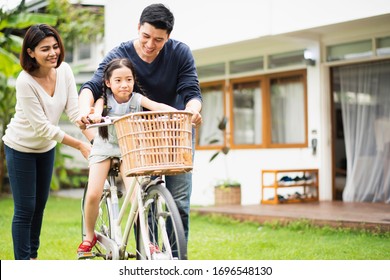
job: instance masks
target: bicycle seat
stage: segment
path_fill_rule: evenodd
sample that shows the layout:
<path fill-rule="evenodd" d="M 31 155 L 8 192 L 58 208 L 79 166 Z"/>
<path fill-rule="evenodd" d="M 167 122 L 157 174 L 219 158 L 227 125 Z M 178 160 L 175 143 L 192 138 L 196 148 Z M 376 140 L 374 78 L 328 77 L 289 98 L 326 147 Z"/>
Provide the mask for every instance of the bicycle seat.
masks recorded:
<path fill-rule="evenodd" d="M 111 175 L 118 176 L 120 164 L 120 159 L 116 157 L 112 157 L 114 158 L 111 158 L 111 161 L 109 175 Z"/>

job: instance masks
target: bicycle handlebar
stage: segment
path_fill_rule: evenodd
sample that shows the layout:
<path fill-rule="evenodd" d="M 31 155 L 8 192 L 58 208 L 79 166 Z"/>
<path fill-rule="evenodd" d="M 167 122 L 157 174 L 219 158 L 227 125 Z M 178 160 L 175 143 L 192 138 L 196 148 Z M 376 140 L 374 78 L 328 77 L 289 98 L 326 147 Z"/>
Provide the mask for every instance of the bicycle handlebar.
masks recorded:
<path fill-rule="evenodd" d="M 95 127 L 100 127 L 112 125 L 114 122 L 115 121 L 121 118 L 122 117 L 118 117 L 106 116 L 104 118 L 103 116 L 100 123 L 95 123 L 87 125 L 86 124 L 86 129 L 87 129 Z M 160 111 L 156 113 L 162 113 L 163 114 L 169 112 L 167 111 Z M 194 122 L 193 124 L 192 122 L 192 126 L 195 126 Z M 175 113 L 178 112 L 180 111 L 175 111 Z M 163 118 L 166 116 L 162 116 Z M 138 112 L 141 113 L 143 112 Z M 153 112 L 155 113 L 157 112 Z M 89 121 L 91 121 L 90 119 Z"/>
<path fill-rule="evenodd" d="M 107 126 L 113 124 L 114 121 L 120 118 L 121 117 L 113 117 L 107 116 L 102 118 L 100 123 L 95 123 L 87 125 L 86 124 L 86 129 L 92 128 L 95 127 L 100 127 Z"/>

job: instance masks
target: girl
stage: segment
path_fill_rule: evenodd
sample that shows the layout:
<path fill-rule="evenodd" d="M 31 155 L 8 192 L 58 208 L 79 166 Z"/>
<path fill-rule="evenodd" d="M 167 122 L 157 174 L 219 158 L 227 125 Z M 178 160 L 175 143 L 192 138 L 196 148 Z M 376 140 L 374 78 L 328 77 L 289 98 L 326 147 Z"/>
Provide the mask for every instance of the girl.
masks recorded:
<path fill-rule="evenodd" d="M 175 111 L 176 109 L 170 106 L 152 101 L 145 96 L 132 91 L 136 80 L 134 68 L 130 60 L 122 58 L 112 60 L 106 67 L 103 76 L 103 96 L 95 104 L 94 113 L 88 117 L 94 122 L 100 122 L 103 116 L 121 116 L 138 111 L 142 111 L 142 107 L 155 111 Z M 92 150 L 89 159 L 90 168 L 88 186 L 85 204 L 86 237 L 79 246 L 77 251 L 80 258 L 85 252 L 90 252 L 96 243 L 97 239 L 94 233 L 94 229 L 98 213 L 98 206 L 103 190 L 105 180 L 109 170 L 111 157 L 120 157 L 120 152 L 117 140 L 114 125 L 106 127 L 100 127 L 99 131 L 94 140 Z M 131 182 L 131 177 L 121 176 L 127 189 Z"/>
<path fill-rule="evenodd" d="M 89 143 L 85 143 L 72 137 L 64 132 L 58 125 L 61 114 L 65 111 L 71 121 L 79 125 L 78 96 L 74 77 L 71 68 L 64 61 L 64 47 L 59 34 L 55 29 L 45 24 L 41 24 L 30 27 L 24 37 L 20 58 L 20 62 L 23 69 L 16 81 L 16 102 L 15 113 L 3 137 L 8 171 L 14 202 L 14 214 L 12 224 L 12 233 L 15 260 L 37 259 L 44 210 L 49 194 L 55 155 L 55 147 L 58 142 L 68 145 L 79 150 L 87 159 L 91 148 Z"/>

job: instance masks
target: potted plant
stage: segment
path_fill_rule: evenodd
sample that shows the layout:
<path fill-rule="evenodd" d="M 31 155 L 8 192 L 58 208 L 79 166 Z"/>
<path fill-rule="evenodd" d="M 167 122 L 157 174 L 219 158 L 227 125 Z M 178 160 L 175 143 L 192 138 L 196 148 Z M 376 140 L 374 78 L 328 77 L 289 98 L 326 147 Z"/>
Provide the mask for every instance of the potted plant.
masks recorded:
<path fill-rule="evenodd" d="M 233 180 L 229 178 L 228 174 L 227 161 L 226 163 L 228 152 L 229 154 L 230 148 L 225 144 L 220 150 L 213 154 L 209 161 L 212 162 L 221 152 L 225 156 L 225 160 L 226 178 L 218 181 L 217 182 L 214 187 L 215 203 L 216 206 L 227 205 L 241 205 L 241 184 L 237 181 Z M 225 115 L 220 121 L 218 125 L 218 130 L 225 131 L 228 120 Z M 211 144 L 218 142 L 218 139 L 214 139 L 209 142 Z"/>

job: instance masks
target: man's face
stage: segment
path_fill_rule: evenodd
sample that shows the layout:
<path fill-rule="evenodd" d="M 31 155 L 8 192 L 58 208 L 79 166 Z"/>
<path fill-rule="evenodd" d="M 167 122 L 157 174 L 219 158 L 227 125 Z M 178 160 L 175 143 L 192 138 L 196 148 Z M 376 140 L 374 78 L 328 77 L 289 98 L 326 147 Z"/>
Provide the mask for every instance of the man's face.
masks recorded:
<path fill-rule="evenodd" d="M 169 38 L 167 31 L 162 29 L 157 29 L 153 26 L 147 23 L 138 26 L 139 36 L 139 40 L 142 53 L 143 57 L 149 59 L 154 59 L 158 54 L 165 44 Z"/>

